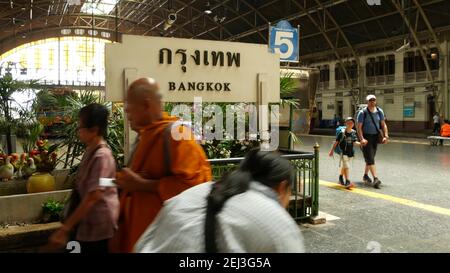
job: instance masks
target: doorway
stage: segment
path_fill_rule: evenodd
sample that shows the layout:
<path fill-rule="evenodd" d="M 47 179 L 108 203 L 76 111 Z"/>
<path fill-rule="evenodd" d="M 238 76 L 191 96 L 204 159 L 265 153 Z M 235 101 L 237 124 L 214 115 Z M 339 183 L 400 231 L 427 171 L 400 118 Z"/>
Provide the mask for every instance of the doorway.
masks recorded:
<path fill-rule="evenodd" d="M 337 105 L 336 114 L 341 121 L 343 118 L 343 101 L 337 101 Z"/>

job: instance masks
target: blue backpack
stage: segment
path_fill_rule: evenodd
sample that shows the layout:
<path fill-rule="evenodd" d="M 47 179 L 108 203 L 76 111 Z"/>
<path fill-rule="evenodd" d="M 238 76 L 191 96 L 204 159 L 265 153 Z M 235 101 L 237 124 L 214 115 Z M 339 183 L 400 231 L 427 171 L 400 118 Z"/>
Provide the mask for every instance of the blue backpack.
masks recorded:
<path fill-rule="evenodd" d="M 342 133 L 341 138 L 339 141 L 338 145 L 335 146 L 334 152 L 340 155 L 342 155 L 343 152 L 341 148 L 340 149 L 340 144 L 345 138 L 345 134 L 346 126 L 340 126 L 338 127 L 337 127 L 335 132 L 336 138 Z M 352 137 L 355 132 L 356 131 L 352 130 Z M 354 148 L 353 149 L 354 151 Z"/>

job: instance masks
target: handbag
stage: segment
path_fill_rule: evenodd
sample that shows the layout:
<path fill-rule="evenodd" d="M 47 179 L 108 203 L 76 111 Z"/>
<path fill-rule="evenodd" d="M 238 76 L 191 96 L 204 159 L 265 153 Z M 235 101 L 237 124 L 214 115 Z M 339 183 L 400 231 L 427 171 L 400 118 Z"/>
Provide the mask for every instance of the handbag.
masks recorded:
<path fill-rule="evenodd" d="M 383 144 L 384 133 L 383 132 L 380 127 L 379 129 L 378 127 L 377 127 L 373 117 L 369 110 L 367 109 L 368 114 L 370 117 L 374 125 L 378 132 L 377 137 L 377 143 L 379 144 Z M 380 126 L 381 128 L 381 125 Z"/>

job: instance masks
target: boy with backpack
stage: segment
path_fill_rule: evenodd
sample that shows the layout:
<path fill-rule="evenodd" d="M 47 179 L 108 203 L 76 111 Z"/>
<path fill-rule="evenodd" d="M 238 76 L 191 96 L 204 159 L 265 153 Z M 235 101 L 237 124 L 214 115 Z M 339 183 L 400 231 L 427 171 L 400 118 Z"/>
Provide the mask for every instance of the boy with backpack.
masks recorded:
<path fill-rule="evenodd" d="M 336 140 L 333 145 L 330 152 L 329 151 L 329 156 L 333 156 L 335 152 L 340 155 L 340 163 L 341 169 L 339 179 L 339 183 L 347 188 L 351 188 L 355 186 L 350 182 L 349 177 L 349 164 L 350 160 L 354 157 L 354 143 L 360 145 L 356 132 L 353 128 L 355 124 L 355 120 L 351 117 L 347 117 L 345 121 L 345 126 L 341 126 L 336 129 Z"/>

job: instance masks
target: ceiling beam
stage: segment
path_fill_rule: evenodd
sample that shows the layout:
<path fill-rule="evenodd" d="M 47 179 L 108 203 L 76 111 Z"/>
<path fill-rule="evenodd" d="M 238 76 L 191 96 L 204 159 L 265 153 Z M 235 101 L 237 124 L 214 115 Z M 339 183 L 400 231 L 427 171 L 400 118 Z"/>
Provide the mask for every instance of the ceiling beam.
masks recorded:
<path fill-rule="evenodd" d="M 244 16 L 246 16 L 252 13 L 254 11 L 249 11 L 242 14 L 237 17 L 232 18 L 224 23 L 224 25 L 231 23 L 239 19 Z M 261 9 L 271 5 L 277 2 L 278 2 L 278 0 L 274 0 L 266 3 L 259 7 Z M 213 27 L 205 31 L 200 34 L 198 34 L 192 38 L 194 38 L 200 36 L 209 31 L 213 31 L 218 28 L 217 27 Z M 237 35 L 231 36 L 224 40 L 230 40 L 231 38 L 236 36 Z M 256 32 L 252 32 L 250 35 L 255 33 Z M 252 29 L 257 29 L 255 28 L 254 28 Z"/>
<path fill-rule="evenodd" d="M 204 15 L 203 11 L 201 14 L 194 17 L 182 24 L 175 27 L 176 28 L 170 31 L 175 32 L 181 28 L 185 28 L 186 26 L 203 17 Z M 213 11 L 218 8 L 224 5 L 231 0 L 222 0 L 220 3 L 215 5 L 211 7 L 212 12 Z M 209 19 L 217 25 L 216 28 L 220 28 L 221 26 L 215 22 L 213 21 L 215 20 Z"/>
<path fill-rule="evenodd" d="M 357 21 L 343 25 L 340 26 L 342 29 L 360 24 L 382 19 L 386 17 L 394 15 L 399 13 L 397 11 L 394 11 L 386 13 L 377 16 L 373 16 L 362 20 L 361 21 Z M 432 0 L 432 1 L 425 3 L 422 4 L 422 6 L 427 6 L 442 2 L 447 0 Z M 303 35 L 302 39 L 310 38 L 321 35 L 320 33 L 313 33 L 311 34 Z M 327 32 L 331 31 L 335 31 L 337 30 L 336 26 L 335 28 L 328 29 Z M 408 7 L 403 10 L 408 11 L 412 7 Z M 386 34 L 386 39 L 390 36 Z"/>
<path fill-rule="evenodd" d="M 430 81 L 434 84 L 434 80 L 428 62 L 427 58 L 416 32 L 411 24 L 411 23 L 405 14 L 403 8 L 395 1 L 397 0 L 391 0 L 391 1 L 396 8 L 398 12 L 402 17 L 410 32 L 418 48 L 423 60 L 427 71 L 427 75 Z"/>
<path fill-rule="evenodd" d="M 300 13 L 296 13 L 292 15 L 286 16 L 276 20 L 276 23 L 277 22 L 281 20 L 285 20 L 289 21 L 301 18 L 307 15 L 305 14 L 315 13 L 321 10 L 321 9 L 316 6 L 311 8 L 305 9 L 306 13 L 301 12 Z M 264 25 L 241 33 L 228 38 L 227 40 L 236 40 L 253 34 L 257 32 L 262 31 L 268 28 L 268 25 Z M 329 2 L 322 4 L 327 8 L 341 4 L 349 0 L 333 0 L 331 1 L 327 1 Z M 297 1 L 293 1 L 294 4 L 299 5 L 300 5 Z M 271 3 L 278 2 L 276 1 L 272 1 L 274 2 L 269 2 Z M 271 22 L 271 23 L 275 23 L 275 22 Z"/>
<path fill-rule="evenodd" d="M 353 80 L 350 78 L 344 62 L 339 53 L 337 49 L 327 34 L 321 26 L 303 6 L 296 2 L 293 3 L 300 9 L 309 19 L 313 24 L 320 32 L 323 36 L 333 51 L 336 57 L 339 61 L 341 67 L 344 73 L 346 79 L 350 84 L 350 85 L 353 89 Z"/>

